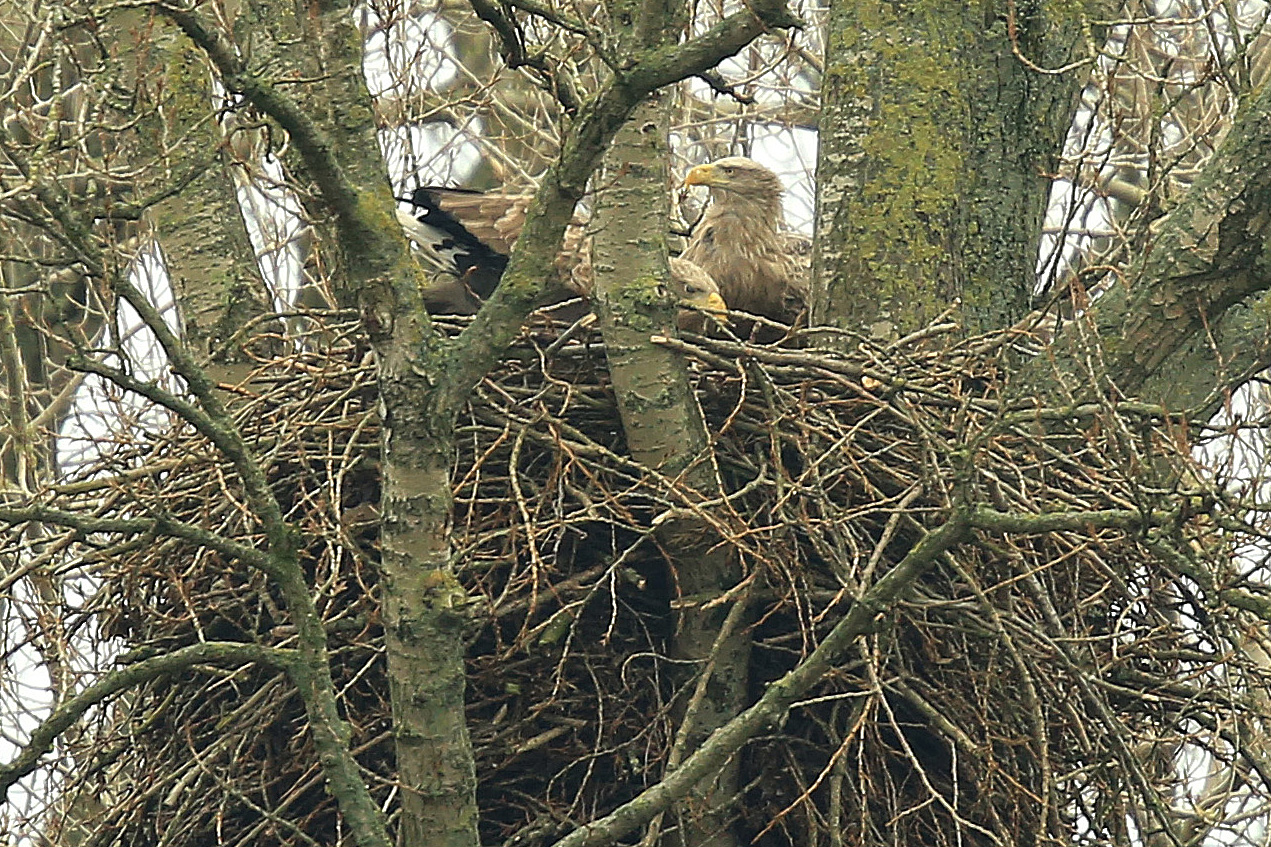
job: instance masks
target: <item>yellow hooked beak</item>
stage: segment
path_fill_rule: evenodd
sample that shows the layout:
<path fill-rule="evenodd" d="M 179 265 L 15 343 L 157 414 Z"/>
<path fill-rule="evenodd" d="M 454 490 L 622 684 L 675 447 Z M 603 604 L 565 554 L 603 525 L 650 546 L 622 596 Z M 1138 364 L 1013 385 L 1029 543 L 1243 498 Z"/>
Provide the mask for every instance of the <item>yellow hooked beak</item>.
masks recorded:
<path fill-rule="evenodd" d="M 679 301 L 679 305 L 708 313 L 713 318 L 722 322 L 728 322 L 728 308 L 726 302 L 718 292 L 712 292 L 704 296 L 687 297 Z"/>
<path fill-rule="evenodd" d="M 703 308 L 717 318 L 723 320 L 727 320 L 727 304 L 719 293 L 712 292 L 708 296 Z"/>
<path fill-rule="evenodd" d="M 696 166 L 689 170 L 684 179 L 684 186 L 690 186 L 699 185 L 710 186 L 714 185 L 717 175 L 717 169 L 710 164 Z"/>

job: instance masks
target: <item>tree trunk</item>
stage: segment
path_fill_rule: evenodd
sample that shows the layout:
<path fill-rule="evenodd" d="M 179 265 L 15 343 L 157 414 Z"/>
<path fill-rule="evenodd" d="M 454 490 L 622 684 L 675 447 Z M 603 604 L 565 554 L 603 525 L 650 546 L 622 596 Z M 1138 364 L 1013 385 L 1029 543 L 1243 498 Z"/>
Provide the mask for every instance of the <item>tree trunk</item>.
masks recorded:
<path fill-rule="evenodd" d="M 236 187 L 228 171 L 221 131 L 209 117 L 213 104 L 212 78 L 204 57 L 184 39 L 170 33 L 160 36 L 154 60 L 168 69 L 163 93 L 167 96 L 153 122 L 163 115 L 164 125 L 142 135 L 160 144 L 167 138 L 179 139 L 180 149 L 146 151 L 164 157 L 175 154 L 180 162 L 206 161 L 182 192 L 158 203 L 150 214 L 180 315 L 185 342 L 203 362 L 212 380 L 233 385 L 244 379 L 255 366 L 242 347 L 254 335 L 270 328 L 253 322 L 274 309 L 261 277 L 238 201 Z M 270 351 L 262 349 L 255 351 L 267 357 Z"/>
<path fill-rule="evenodd" d="M 813 321 L 864 331 L 885 342 L 926 325 L 961 298 L 960 315 L 970 331 L 1006 327 L 1025 313 L 1033 289 L 1039 232 L 1050 183 L 1082 77 L 1076 70 L 1062 75 L 1040 75 L 1012 55 L 1013 46 L 1039 65 L 1063 64 L 1077 23 L 1055 15 L 1055 5 L 992 2 L 833 0 L 826 23 L 826 57 L 818 166 L 817 236 L 814 258 Z"/>
<path fill-rule="evenodd" d="M 243 90 L 287 129 L 296 157 L 292 168 L 313 182 L 309 204 L 331 249 L 333 284 L 338 301 L 358 307 L 376 356 L 382 414 L 381 597 L 402 809 L 399 831 L 400 842 L 412 846 L 477 847 L 476 772 L 465 719 L 463 630 L 467 617 L 467 598 L 454 573 L 450 550 L 452 427 L 455 412 L 443 378 L 445 347 L 433 331 L 422 301 L 423 276 L 392 213 L 393 199 L 376 133 L 375 113 L 362 71 L 362 40 L 349 5 L 338 0 L 291 14 L 275 4 L 253 4 L 245 21 L 277 34 L 273 62 L 312 82 L 289 87 L 297 99 L 285 101 L 199 30 L 196 21 L 178 14 L 173 16 L 213 59 L 231 90 Z"/>
<path fill-rule="evenodd" d="M 628 446 L 634 458 L 675 485 L 684 508 L 659 526 L 656 536 L 669 557 L 681 609 L 670 653 L 684 663 L 687 673 L 675 673 L 677 737 L 667 770 L 676 768 L 684 756 L 746 706 L 750 639 L 737 620 L 725 631 L 730 605 L 704 606 L 737 584 L 741 571 L 731 551 L 703 514 L 694 514 L 687 505 L 719 496 L 720 486 L 705 426 L 683 357 L 650 342 L 651 335 L 675 333 L 675 310 L 666 296 L 666 222 L 669 218 L 666 96 L 649 98 L 620 130 L 606 160 L 604 190 L 599 192 L 594 250 L 596 301 L 609 365 Z M 739 757 L 732 757 L 721 771 L 699 785 L 676 810 L 680 825 L 668 843 L 693 847 L 731 847 L 738 842 L 728 823 L 739 787 Z"/>
<path fill-rule="evenodd" d="M 321 45 L 324 125 L 353 194 L 336 216 L 342 267 L 349 286 L 343 300 L 359 302 L 376 351 L 382 412 L 381 591 L 402 808 L 398 839 L 411 847 L 477 847 L 476 775 L 464 709 L 465 674 L 463 634 L 468 618 L 467 595 L 455 576 L 450 535 L 454 409 L 439 398 L 437 375 L 441 372 L 443 347 L 434 335 L 420 296 L 420 273 L 394 220 L 377 216 L 392 203 L 377 139 L 371 100 L 362 75 L 361 39 L 348 5 L 335 1 L 306 23 Z"/>
<path fill-rule="evenodd" d="M 1270 218 L 1265 211 L 1271 195 L 1271 89 L 1264 88 L 1242 101 L 1232 126 L 1184 198 L 1152 230 L 1152 241 L 1116 285 L 1111 286 L 1082 321 L 1070 322 L 1052 352 L 1059 366 L 1040 360 L 1032 362 L 1032 383 L 1039 391 L 1086 398 L 1095 392 L 1146 399 L 1176 410 L 1205 416 L 1227 399 L 1227 393 L 1271 362 L 1265 310 L 1271 282 Z M 1104 349 L 1095 373 L 1087 364 L 1090 341 L 1097 340 Z"/>

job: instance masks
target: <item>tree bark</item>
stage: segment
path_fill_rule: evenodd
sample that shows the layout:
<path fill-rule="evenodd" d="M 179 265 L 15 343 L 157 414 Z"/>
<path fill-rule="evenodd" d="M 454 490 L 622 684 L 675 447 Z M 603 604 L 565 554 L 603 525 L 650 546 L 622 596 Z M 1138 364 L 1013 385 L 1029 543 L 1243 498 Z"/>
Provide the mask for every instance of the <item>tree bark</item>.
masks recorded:
<path fill-rule="evenodd" d="M 184 39 L 160 31 L 154 58 L 159 66 L 167 68 L 163 104 L 156 103 L 155 123 L 164 122 L 143 135 L 162 145 L 162 139 L 178 139 L 177 150 L 154 149 L 146 152 L 187 163 L 208 159 L 181 192 L 158 203 L 150 212 L 181 319 L 184 340 L 201 360 L 213 381 L 236 385 L 255 367 L 236 337 L 274 307 L 261 277 L 239 205 L 235 183 L 228 171 L 222 136 L 214 118 L 211 76 L 204 57 Z M 269 350 L 256 351 L 267 356 Z"/>
<path fill-rule="evenodd" d="M 1264 87 L 1240 104 L 1233 125 L 1186 195 L 1153 229 L 1153 237 L 1127 271 L 1095 303 L 1084 318 L 1069 322 L 1047 358 L 1032 361 L 1022 376 L 1034 390 L 1061 398 L 1087 399 L 1094 393 L 1139 398 L 1200 418 L 1212 413 L 1226 400 L 1229 392 L 1271 363 L 1271 326 L 1266 318 L 1271 276 L 1271 254 L 1266 241 L 1271 232 L 1271 128 L 1271 93 Z M 1088 352 L 1096 342 L 1103 352 L 1093 367 Z"/>
<path fill-rule="evenodd" d="M 335 282 L 340 301 L 357 305 L 376 353 L 382 409 L 381 591 L 399 777 L 402 787 L 400 836 L 405 844 L 474 847 L 478 843 L 475 770 L 463 710 L 464 687 L 462 630 L 467 608 L 465 595 L 454 574 L 449 543 L 451 435 L 454 408 L 439 403 L 444 346 L 433 333 L 420 295 L 423 272 L 409 255 L 405 239 L 392 214 L 393 200 L 378 142 L 371 99 L 362 74 L 362 39 L 347 3 L 325 4 L 288 27 L 284 12 L 268 25 L 304 33 L 309 49 L 302 53 L 311 83 L 301 87 L 300 101 L 315 105 L 312 111 L 304 110 L 269 78 L 243 65 L 224 38 L 191 13 L 168 13 L 212 59 L 229 89 L 241 92 L 289 131 L 302 170 L 315 185 L 339 259 Z"/>
<path fill-rule="evenodd" d="M 1186 386 L 1172 378 L 1161 381 L 1152 378 L 1166 375 L 1176 354 L 1186 345 L 1217 329 L 1230 309 L 1271 289 L 1271 151 L 1271 89 L 1264 87 L 1241 104 L 1232 127 L 1183 200 L 1162 223 L 1157 239 L 1147 248 L 1124 282 L 1098 303 L 1097 312 L 1101 338 L 1108 351 L 1110 376 L 1120 391 L 1137 396 L 1151 384 L 1154 399 L 1172 407 L 1199 402 L 1203 398 L 1183 395 L 1176 387 Z M 1243 371 L 1265 362 L 1263 345 L 1249 344 L 1236 361 L 1235 370 Z M 1234 363 L 1220 363 L 1226 370 Z"/>
<path fill-rule="evenodd" d="M 720 486 L 705 425 L 683 357 L 650 341 L 651 336 L 675 333 L 675 309 L 666 296 L 666 222 L 669 218 L 668 113 L 664 98 L 654 96 L 641 105 L 617 135 L 606 160 L 604 190 L 599 192 L 593 266 L 596 270 L 596 306 L 627 445 L 636 460 L 673 483 L 686 504 L 719 496 Z M 703 607 L 737 584 L 741 573 L 734 554 L 706 518 L 687 509 L 661 523 L 655 535 L 670 558 L 681 607 L 670 653 L 692 672 L 671 674 L 679 689 L 676 703 L 677 739 L 667 771 L 677 768 L 685 750 L 696 749 L 704 739 L 743 709 L 747 693 L 750 641 L 742 625 L 722 630 L 730 606 Z M 709 775 L 677 809 L 679 829 L 668 843 L 704 847 L 731 847 L 738 842 L 728 823 L 739 786 L 739 758 L 733 757 L 717 772 Z"/>
<path fill-rule="evenodd" d="M 919 0 L 833 0 L 828 13 L 819 156 L 812 322 L 863 330 L 885 342 L 927 325 L 960 297 L 960 315 L 970 331 L 1007 327 L 1026 311 L 1033 288 L 1040 225 L 1054 169 L 1082 79 L 1076 71 L 1061 75 L 1037 74 L 1011 53 L 1014 46 L 1038 64 L 1063 63 L 1079 22 L 1065 19 L 1056 4 Z"/>

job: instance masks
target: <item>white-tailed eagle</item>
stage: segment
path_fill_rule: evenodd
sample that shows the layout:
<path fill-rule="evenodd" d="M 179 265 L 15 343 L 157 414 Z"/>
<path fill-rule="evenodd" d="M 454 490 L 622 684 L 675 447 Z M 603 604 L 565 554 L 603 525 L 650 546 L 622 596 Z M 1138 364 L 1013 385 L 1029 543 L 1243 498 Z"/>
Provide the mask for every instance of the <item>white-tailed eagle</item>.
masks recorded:
<path fill-rule="evenodd" d="M 710 187 L 711 204 L 693 231 L 683 257 L 705 270 L 715 281 L 728 307 L 792 325 L 807 304 L 806 239 L 784 231 L 783 184 L 771 170 L 746 157 L 729 157 L 692 168 L 685 177 L 684 184 Z"/>

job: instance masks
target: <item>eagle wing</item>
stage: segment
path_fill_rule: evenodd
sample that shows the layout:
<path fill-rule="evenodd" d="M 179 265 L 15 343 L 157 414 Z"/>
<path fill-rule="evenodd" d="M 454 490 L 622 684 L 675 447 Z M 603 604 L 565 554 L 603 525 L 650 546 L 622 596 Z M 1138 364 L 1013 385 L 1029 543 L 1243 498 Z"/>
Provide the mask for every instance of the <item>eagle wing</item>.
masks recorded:
<path fill-rule="evenodd" d="M 524 226 L 526 213 L 533 195 L 474 191 L 465 189 L 425 187 L 416 189 L 408 200 L 412 208 L 410 213 L 399 209 L 398 216 L 408 237 L 420 247 L 419 256 L 428 267 L 452 274 L 455 280 L 437 280 L 438 288 L 453 287 L 457 282 L 470 296 L 457 298 L 448 295 L 436 301 L 441 305 L 463 300 L 462 313 L 475 313 L 481 302 L 492 294 L 506 268 L 509 257 Z M 555 282 L 569 290 L 572 296 L 589 292 L 591 287 L 590 243 L 585 231 L 585 219 L 576 215 L 567 230 L 556 263 Z"/>
<path fill-rule="evenodd" d="M 412 207 L 412 213 L 399 209 L 397 215 L 406 235 L 421 248 L 416 255 L 437 274 L 425 298 L 431 312 L 473 314 L 493 292 L 507 265 L 507 260 L 524 226 L 531 195 L 473 191 L 464 189 L 426 187 L 416 189 L 408 201 Z M 566 297 L 583 296 L 589 298 L 594 286 L 594 272 L 590 261 L 591 245 L 585 218 L 577 214 L 565 233 L 553 276 Z M 681 306 L 722 315 L 726 307 L 711 276 L 687 261 L 672 261 L 670 289 Z M 689 312 L 688 322 L 700 326 L 700 313 Z"/>
<path fill-rule="evenodd" d="M 526 212 L 533 195 L 474 191 L 470 190 L 432 187 L 417 190 L 411 200 L 416 206 L 434 214 L 439 213 L 454 222 L 479 243 L 505 257 L 510 254 L 524 225 Z M 424 198 L 418 197 L 422 191 Z"/>

